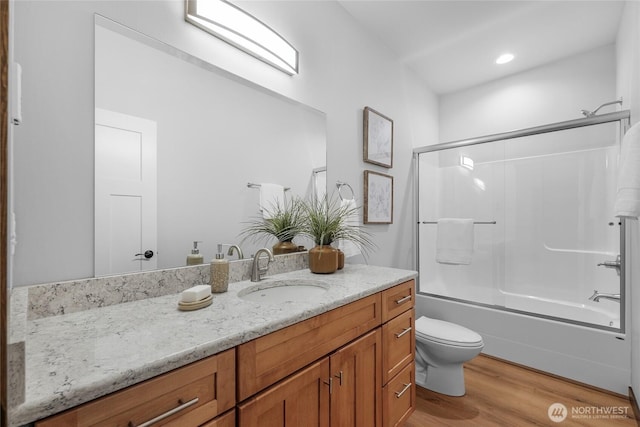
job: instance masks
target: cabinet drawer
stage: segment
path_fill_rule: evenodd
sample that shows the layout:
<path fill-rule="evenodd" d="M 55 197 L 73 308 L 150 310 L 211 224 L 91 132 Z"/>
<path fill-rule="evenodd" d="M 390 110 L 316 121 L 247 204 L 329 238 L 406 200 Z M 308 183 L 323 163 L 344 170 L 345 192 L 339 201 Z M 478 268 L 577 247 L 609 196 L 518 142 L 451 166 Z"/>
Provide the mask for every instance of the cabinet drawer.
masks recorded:
<path fill-rule="evenodd" d="M 395 286 L 382 292 L 382 321 L 383 323 L 397 316 L 407 310 L 414 307 L 415 299 L 415 280 L 411 280 Z"/>
<path fill-rule="evenodd" d="M 238 346 L 238 401 L 241 401 L 275 383 L 290 374 L 330 353 L 381 324 L 381 311 L 380 294 L 378 293 L 306 320 Z"/>
<path fill-rule="evenodd" d="M 230 411 L 209 422 L 206 423 L 199 427 L 236 427 L 236 413 L 235 409 Z"/>
<path fill-rule="evenodd" d="M 415 406 L 416 393 L 414 364 L 410 363 L 395 377 L 383 388 L 383 427 L 392 427 L 402 425 L 409 417 L 413 413 Z"/>
<path fill-rule="evenodd" d="M 138 384 L 36 423 L 36 427 L 105 426 L 116 426 L 139 425 L 162 415 L 167 415 L 162 425 L 171 426 L 199 425 L 212 419 L 235 405 L 235 349 L 226 351 Z"/>
<path fill-rule="evenodd" d="M 383 342 L 383 384 L 385 384 L 402 370 L 406 365 L 414 360 L 415 356 L 415 313 L 414 309 L 411 309 L 386 323 L 382 326 Z"/>

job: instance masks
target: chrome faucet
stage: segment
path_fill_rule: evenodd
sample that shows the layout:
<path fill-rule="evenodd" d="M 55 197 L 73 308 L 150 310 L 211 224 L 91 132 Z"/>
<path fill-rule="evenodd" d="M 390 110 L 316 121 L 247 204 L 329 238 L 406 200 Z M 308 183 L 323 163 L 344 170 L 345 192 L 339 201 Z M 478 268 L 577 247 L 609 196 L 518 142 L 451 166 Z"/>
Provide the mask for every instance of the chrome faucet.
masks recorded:
<path fill-rule="evenodd" d="M 621 270 L 621 256 L 619 255 L 618 254 L 615 261 L 605 261 L 601 263 L 598 263 L 597 266 L 603 266 L 607 268 L 614 268 L 616 271 L 618 276 L 620 276 Z"/>
<path fill-rule="evenodd" d="M 262 277 L 268 270 L 269 263 L 275 260 L 274 256 L 270 250 L 266 248 L 260 248 L 255 254 L 253 259 L 251 275 L 251 281 L 256 282 L 260 281 Z M 268 255 L 267 263 L 264 268 L 259 268 L 259 262 L 260 256 L 264 253 Z"/>
<path fill-rule="evenodd" d="M 239 260 L 243 259 L 243 253 L 239 245 L 229 245 L 229 248 L 227 254 L 228 256 L 232 256 L 234 253 L 234 249 L 237 253 L 238 257 Z"/>
<path fill-rule="evenodd" d="M 594 289 L 594 294 L 588 299 L 593 301 L 598 302 L 602 299 L 606 299 L 614 301 L 620 302 L 620 294 L 604 293 L 600 293 L 599 291 L 595 290 Z"/>

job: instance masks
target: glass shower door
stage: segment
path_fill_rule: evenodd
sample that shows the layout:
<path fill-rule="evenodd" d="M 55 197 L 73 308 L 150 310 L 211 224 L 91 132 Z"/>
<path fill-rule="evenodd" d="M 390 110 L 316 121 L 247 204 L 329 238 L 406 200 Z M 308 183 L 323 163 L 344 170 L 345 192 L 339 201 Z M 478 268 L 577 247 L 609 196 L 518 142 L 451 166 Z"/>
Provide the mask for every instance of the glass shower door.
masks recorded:
<path fill-rule="evenodd" d="M 623 284 L 615 264 L 620 251 L 622 226 L 613 212 L 619 156 L 618 123 L 616 122 L 417 154 L 418 186 L 418 222 L 420 291 L 428 294 L 573 322 L 613 328 L 620 328 L 620 302 L 609 299 L 589 300 L 595 290 L 608 294 L 620 294 Z M 437 221 L 443 218 L 470 218 L 475 221 L 472 263 L 467 265 L 449 265 L 436 262 L 435 255 L 438 230 Z"/>

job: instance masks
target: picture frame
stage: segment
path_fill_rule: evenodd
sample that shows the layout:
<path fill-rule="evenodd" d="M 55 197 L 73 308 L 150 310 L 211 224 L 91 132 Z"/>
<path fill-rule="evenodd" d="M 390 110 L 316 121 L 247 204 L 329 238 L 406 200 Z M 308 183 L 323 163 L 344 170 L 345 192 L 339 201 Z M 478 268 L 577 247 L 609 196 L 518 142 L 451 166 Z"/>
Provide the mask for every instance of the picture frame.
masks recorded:
<path fill-rule="evenodd" d="M 368 170 L 364 170 L 364 215 L 363 213 L 364 224 L 393 224 L 393 176 Z"/>
<path fill-rule="evenodd" d="M 393 120 L 369 107 L 364 107 L 363 130 L 364 134 L 363 141 L 363 147 L 364 161 L 370 163 L 382 166 L 387 168 L 391 168 L 393 164 Z"/>

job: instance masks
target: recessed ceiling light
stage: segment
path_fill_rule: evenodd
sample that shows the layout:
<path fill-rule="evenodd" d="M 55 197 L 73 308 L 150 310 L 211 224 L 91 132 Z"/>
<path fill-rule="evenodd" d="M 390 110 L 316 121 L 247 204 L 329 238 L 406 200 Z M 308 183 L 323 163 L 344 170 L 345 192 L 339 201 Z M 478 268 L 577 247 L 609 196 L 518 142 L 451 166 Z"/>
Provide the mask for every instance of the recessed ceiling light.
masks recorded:
<path fill-rule="evenodd" d="M 516 57 L 512 54 L 510 53 L 506 53 L 501 55 L 496 59 L 495 63 L 498 64 L 505 64 L 513 60 Z"/>

